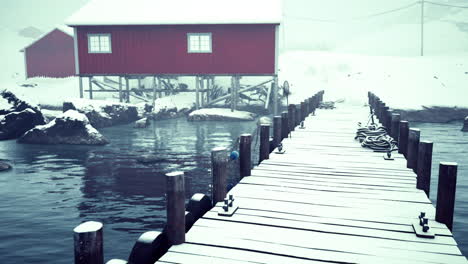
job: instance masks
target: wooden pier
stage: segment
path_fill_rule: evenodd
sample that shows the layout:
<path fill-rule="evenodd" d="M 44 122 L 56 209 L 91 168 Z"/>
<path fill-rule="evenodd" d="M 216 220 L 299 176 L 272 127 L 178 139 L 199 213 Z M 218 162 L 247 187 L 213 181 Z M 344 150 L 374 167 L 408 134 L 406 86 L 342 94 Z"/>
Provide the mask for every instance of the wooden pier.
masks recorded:
<path fill-rule="evenodd" d="M 340 106 L 334 110 L 318 110 L 315 116 L 310 115 L 305 118 L 303 129 L 298 128 L 282 141 L 284 154 L 278 154 L 278 149 L 272 152 L 269 157 L 251 171 L 251 176 L 245 177 L 227 195 L 233 195 L 234 205 L 239 207 L 232 216 L 221 216 L 223 203 L 219 203 L 196 222 L 186 235 L 185 243 L 172 246 L 166 254 L 161 257 L 157 263 L 320 263 L 324 262 L 341 263 L 468 263 L 446 225 L 435 221 L 436 210 L 424 191 L 416 188 L 416 174 L 406 166 L 407 162 L 403 155 L 394 153 L 391 160 L 385 160 L 382 153 L 362 148 L 354 138 L 358 122 L 367 123 L 369 116 L 369 107 Z M 425 212 L 431 231 L 435 234 L 434 238 L 417 237 L 412 223 L 419 225 L 419 214 Z"/>
<path fill-rule="evenodd" d="M 180 172 L 166 174 L 168 224 L 162 232 L 149 231 L 141 235 L 127 260 L 113 259 L 106 264 L 201 263 L 293 263 L 468 263 L 458 247 L 452 235 L 457 169 L 455 163 L 441 163 L 439 169 L 438 199 L 436 209 L 429 199 L 432 156 L 432 142 L 419 140 L 420 130 L 412 128 L 375 95 L 369 92 L 369 103 L 373 112 L 371 116 L 368 107 L 340 105 L 334 110 L 316 109 L 324 96 L 322 91 L 296 105 L 288 105 L 288 111 L 274 117 L 272 133 L 270 138 L 270 124 L 260 124 L 259 165 L 251 169 L 251 149 L 252 135 L 241 134 L 238 154 L 240 161 L 240 182 L 227 193 L 226 188 L 228 153 L 226 148 L 214 148 L 211 155 L 213 183 L 211 198 L 204 194 L 195 194 L 185 207 L 184 202 L 184 174 Z M 102 226 L 88 221 L 75 229 L 75 264 L 102 264 Z M 389 136 L 390 152 L 377 152 L 363 147 L 355 138 L 359 124 L 365 128 L 373 116 L 379 119 Z M 397 152 L 392 142 L 397 142 L 399 147 Z"/>

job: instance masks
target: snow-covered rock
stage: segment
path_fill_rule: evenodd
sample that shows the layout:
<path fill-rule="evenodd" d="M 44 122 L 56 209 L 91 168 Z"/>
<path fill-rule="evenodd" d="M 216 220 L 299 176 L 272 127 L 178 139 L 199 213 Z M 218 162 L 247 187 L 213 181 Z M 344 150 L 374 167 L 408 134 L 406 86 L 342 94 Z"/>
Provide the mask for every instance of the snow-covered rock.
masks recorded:
<path fill-rule="evenodd" d="M 135 123 L 134 127 L 137 128 L 144 128 L 148 127 L 150 123 L 148 118 L 144 118 L 137 120 Z"/>
<path fill-rule="evenodd" d="M 207 109 L 202 109 L 194 111 L 188 115 L 188 121 L 252 121 L 255 119 L 256 115 L 252 113 L 243 111 L 237 111 L 231 112 L 231 110 L 226 108 L 205 108 Z"/>
<path fill-rule="evenodd" d="M 178 117 L 187 115 L 194 107 L 195 94 L 191 93 L 180 93 L 172 95 L 156 99 L 155 102 L 155 106 L 152 112 L 152 117 L 154 120 L 158 120 Z"/>
<path fill-rule="evenodd" d="M 17 138 L 24 134 L 27 131 L 37 125 L 45 124 L 45 120 L 41 112 L 37 106 L 33 106 L 18 98 L 14 94 L 9 91 L 4 90 L 0 94 L 2 96 L 1 103 L 2 108 L 0 110 L 0 140 L 12 139 Z"/>
<path fill-rule="evenodd" d="M 0 161 L 0 172 L 4 171 L 9 170 L 11 169 L 11 165 L 8 164 Z"/>
<path fill-rule="evenodd" d="M 88 118 L 91 125 L 97 128 L 113 126 L 113 125 L 124 124 L 130 123 L 138 120 L 138 111 L 136 106 L 131 104 L 119 103 L 101 100 L 76 99 L 69 101 L 63 103 L 63 110 L 64 112 L 70 109 L 75 110 L 86 115 Z"/>
<path fill-rule="evenodd" d="M 37 126 L 25 133 L 22 137 L 18 139 L 18 143 L 45 144 L 61 144 L 84 145 L 104 145 L 110 142 L 94 128 L 90 123 L 86 115 L 80 113 L 74 110 L 68 110 L 46 125 Z"/>
<path fill-rule="evenodd" d="M 466 116 L 464 120 L 464 124 L 462 130 L 464 132 L 468 132 L 468 116 Z"/>

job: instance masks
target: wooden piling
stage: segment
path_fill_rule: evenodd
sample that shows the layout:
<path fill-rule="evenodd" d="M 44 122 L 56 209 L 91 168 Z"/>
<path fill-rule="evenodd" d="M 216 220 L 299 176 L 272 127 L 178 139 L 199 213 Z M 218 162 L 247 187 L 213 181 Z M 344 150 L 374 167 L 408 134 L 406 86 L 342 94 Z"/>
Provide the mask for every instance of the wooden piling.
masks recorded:
<path fill-rule="evenodd" d="M 430 186 L 431 176 L 432 160 L 433 146 L 433 142 L 427 141 L 420 141 L 418 150 L 417 171 L 417 188 L 424 191 L 429 198 Z"/>
<path fill-rule="evenodd" d="M 289 126 L 288 113 L 287 111 L 283 111 L 281 115 L 281 139 L 288 138 L 289 132 Z"/>
<path fill-rule="evenodd" d="M 177 245 L 185 242 L 185 195 L 184 172 L 173 172 L 166 174 L 166 188 L 167 202 L 166 206 L 167 214 L 167 236 L 170 244 Z"/>
<path fill-rule="evenodd" d="M 195 84 L 196 82 L 195 89 L 196 96 L 195 100 L 195 104 L 196 110 L 200 109 L 200 96 L 199 87 L 200 85 L 199 80 L 199 76 L 196 76 L 195 79 Z M 232 105 L 232 101 L 231 104 L 231 111 L 233 111 Z M 162 88 L 160 87 L 159 87 L 160 89 Z M 231 81 L 232 83 L 232 80 Z"/>
<path fill-rule="evenodd" d="M 103 227 L 102 223 L 93 221 L 89 221 L 81 224 L 74 228 L 74 254 L 75 264 L 104 264 L 103 245 Z"/>
<path fill-rule="evenodd" d="M 409 125 L 408 121 L 400 121 L 399 131 L 398 142 L 398 146 L 399 148 L 398 153 L 403 154 L 406 158 L 407 156 L 408 136 L 409 134 Z"/>
<path fill-rule="evenodd" d="M 307 111 L 306 108 L 306 104 L 303 100 L 300 105 L 301 105 L 301 121 L 304 121 L 307 115 L 306 112 Z"/>
<path fill-rule="evenodd" d="M 121 103 L 123 101 L 122 92 L 122 78 L 123 77 L 119 76 L 119 102 Z M 154 108 L 154 105 L 153 106 Z"/>
<path fill-rule="evenodd" d="M 260 127 L 260 142 L 259 159 L 259 163 L 266 159 L 269 159 L 270 147 L 269 139 L 269 135 L 270 125 L 265 124 L 261 124 Z"/>
<path fill-rule="evenodd" d="M 242 134 L 240 137 L 239 153 L 240 157 L 240 179 L 241 179 L 246 176 L 250 176 L 251 174 L 251 144 L 252 138 L 251 134 Z"/>
<path fill-rule="evenodd" d="M 273 123 L 273 142 L 275 149 L 281 141 L 282 140 L 281 135 L 282 137 L 282 126 L 281 122 L 282 120 L 281 116 L 274 116 Z"/>
<path fill-rule="evenodd" d="M 415 172 L 417 171 L 418 151 L 420 139 L 420 130 L 415 128 L 410 128 L 409 131 L 408 140 L 407 157 L 407 168 L 411 168 Z"/>
<path fill-rule="evenodd" d="M 228 156 L 227 149 L 223 147 L 213 148 L 211 154 L 212 176 L 212 197 L 213 205 L 221 201 L 223 201 L 227 193 L 226 189 L 227 185 L 227 170 Z"/>
<path fill-rule="evenodd" d="M 288 115 L 289 131 L 294 131 L 295 125 L 295 111 L 296 109 L 294 104 L 289 104 L 288 109 Z"/>
<path fill-rule="evenodd" d="M 399 130 L 401 118 L 400 114 L 394 113 L 391 116 L 391 134 L 390 134 L 392 138 L 394 138 L 398 143 L 399 131 Z"/>
<path fill-rule="evenodd" d="M 392 135 L 393 131 L 392 133 L 392 116 L 393 112 L 390 110 L 388 110 L 385 114 L 384 119 L 385 125 L 387 129 L 387 133 L 390 135 Z"/>
<path fill-rule="evenodd" d="M 295 126 L 298 126 L 300 124 L 301 120 L 301 106 L 300 104 L 296 104 L 295 119 Z"/>
<path fill-rule="evenodd" d="M 313 113 L 314 109 L 313 102 L 313 97 L 310 97 L 308 100 L 308 106 L 309 114 Z"/>
<path fill-rule="evenodd" d="M 453 219 L 455 202 L 455 198 L 457 177 L 457 163 L 447 162 L 441 162 L 439 166 L 439 172 L 438 189 L 437 196 L 436 215 L 435 220 L 441 223 L 446 224 L 449 230 L 453 231 Z"/>

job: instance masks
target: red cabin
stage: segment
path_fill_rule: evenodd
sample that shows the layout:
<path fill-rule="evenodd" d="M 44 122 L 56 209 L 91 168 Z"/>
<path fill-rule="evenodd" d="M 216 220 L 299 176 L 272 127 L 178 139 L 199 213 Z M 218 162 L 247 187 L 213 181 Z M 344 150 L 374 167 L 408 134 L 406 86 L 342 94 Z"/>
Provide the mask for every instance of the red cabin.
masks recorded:
<path fill-rule="evenodd" d="M 32 43 L 21 50 L 24 54 L 25 72 L 26 78 L 39 77 L 51 77 L 60 78 L 72 76 L 76 73 L 75 65 L 74 44 L 73 29 L 65 26 L 60 26 L 43 35 Z"/>
<path fill-rule="evenodd" d="M 278 0 L 238 0 L 234 1 L 212 0 L 133 0 L 124 1 L 96 0 L 90 2 L 68 19 L 67 24 L 75 29 L 75 51 L 77 75 L 83 76 L 112 75 L 116 76 L 133 75 L 266 75 L 277 75 L 278 39 L 278 29 L 281 18 L 281 8 Z"/>

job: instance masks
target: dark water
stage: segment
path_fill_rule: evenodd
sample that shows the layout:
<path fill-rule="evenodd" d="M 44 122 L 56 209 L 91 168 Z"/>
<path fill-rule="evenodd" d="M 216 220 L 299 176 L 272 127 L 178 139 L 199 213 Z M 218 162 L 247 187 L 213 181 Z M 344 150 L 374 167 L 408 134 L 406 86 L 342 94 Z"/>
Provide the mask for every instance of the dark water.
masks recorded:
<path fill-rule="evenodd" d="M 433 157 L 430 198 L 434 205 L 436 205 L 439 162 L 458 162 L 457 184 L 453 234 L 463 254 L 468 257 L 468 132 L 460 132 L 463 122 L 453 122 L 446 124 L 440 124 L 418 123 L 411 124 L 411 127 L 421 128 L 421 140 L 428 140 L 434 142 L 433 149 Z"/>
<path fill-rule="evenodd" d="M 113 143 L 103 147 L 79 146 L 49 146 L 16 144 L 15 140 L 0 142 L 0 159 L 6 159 L 15 166 L 12 171 L 0 173 L 0 263 L 71 263 L 73 259 L 73 228 L 83 221 L 92 220 L 104 222 L 104 240 L 105 260 L 112 258 L 127 258 L 134 243 L 141 233 L 151 230 L 162 230 L 165 220 L 165 185 L 164 174 L 171 171 L 180 170 L 185 172 L 187 190 L 186 197 L 198 192 L 210 194 L 210 150 L 215 147 L 231 147 L 241 133 L 253 133 L 257 122 L 210 122 L 190 123 L 182 119 L 157 121 L 148 129 L 134 129 L 131 125 L 121 126 L 104 129 L 103 134 Z M 156 163 L 143 164 L 137 160 L 144 155 L 155 155 L 159 158 Z M 230 162 L 231 172 L 230 181 L 235 182 L 235 162 Z"/>

